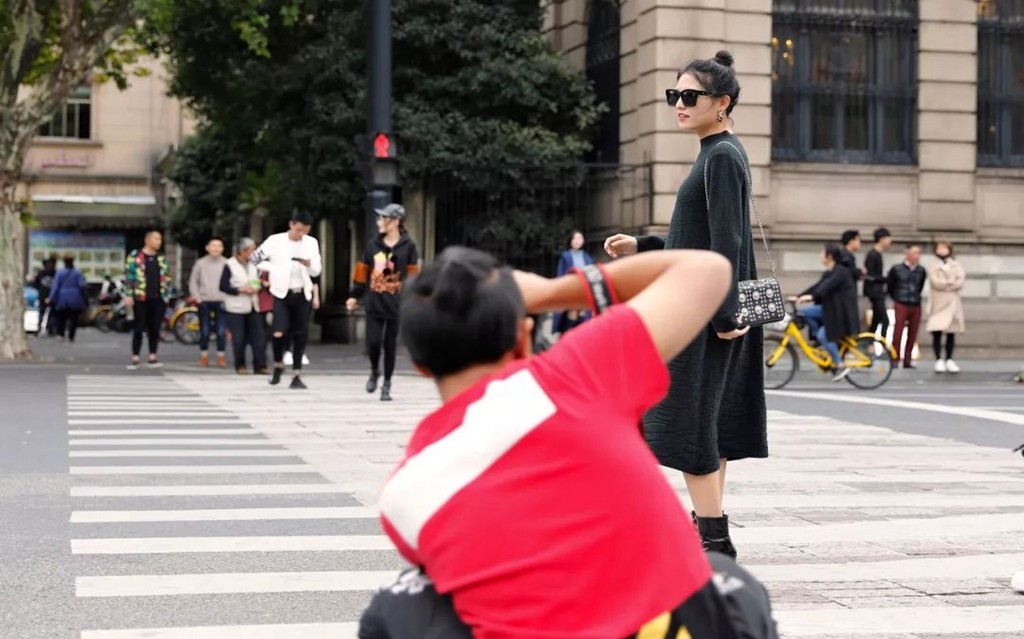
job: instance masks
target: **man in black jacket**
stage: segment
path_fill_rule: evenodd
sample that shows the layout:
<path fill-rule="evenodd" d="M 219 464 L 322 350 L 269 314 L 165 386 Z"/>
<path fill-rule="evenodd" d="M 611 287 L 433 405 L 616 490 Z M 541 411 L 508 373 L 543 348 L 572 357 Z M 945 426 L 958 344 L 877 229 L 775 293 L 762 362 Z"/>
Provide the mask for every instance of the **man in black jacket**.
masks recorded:
<path fill-rule="evenodd" d="M 894 300 L 895 318 L 893 345 L 898 358 L 902 357 L 903 367 L 909 369 L 915 368 L 912 363 L 912 353 L 917 337 L 921 316 L 922 293 L 926 277 L 926 271 L 920 264 L 921 248 L 920 244 L 908 244 L 904 261 L 892 267 L 889 272 L 887 282 L 889 295 Z M 901 349 L 903 334 L 905 324 L 907 331 L 907 340 L 905 349 Z M 900 360 L 895 363 L 899 366 Z"/>
<path fill-rule="evenodd" d="M 883 253 L 889 249 L 892 243 L 892 239 L 890 231 L 884 227 L 876 229 L 874 233 L 875 244 L 866 257 L 863 292 L 865 297 L 871 301 L 872 319 L 868 330 L 874 333 L 880 326 L 883 339 L 887 334 L 889 326 L 885 295 L 886 274 L 884 268 Z"/>
<path fill-rule="evenodd" d="M 856 254 L 861 248 L 861 240 L 859 231 L 855 230 L 846 230 L 841 237 L 841 242 L 842 248 L 840 254 L 840 258 L 837 263 L 843 266 L 850 272 L 855 284 L 862 278 L 863 272 L 857 265 L 856 260 Z"/>

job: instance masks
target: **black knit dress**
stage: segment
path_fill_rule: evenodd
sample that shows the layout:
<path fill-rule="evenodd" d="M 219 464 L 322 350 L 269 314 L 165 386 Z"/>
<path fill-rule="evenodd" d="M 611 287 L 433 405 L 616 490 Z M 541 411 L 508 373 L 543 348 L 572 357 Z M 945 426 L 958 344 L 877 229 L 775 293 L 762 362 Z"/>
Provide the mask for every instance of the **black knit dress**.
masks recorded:
<path fill-rule="evenodd" d="M 677 249 L 710 249 L 727 256 L 734 268 L 734 284 L 726 300 L 707 327 L 686 350 L 669 363 L 671 383 L 667 397 L 644 416 L 644 436 L 662 465 L 699 476 L 719 469 L 721 459 L 763 458 L 768 456 L 763 368 L 763 331 L 755 327 L 741 339 L 721 340 L 716 333 L 737 329 L 738 292 L 735 282 L 757 278 L 745 169 L 749 163 L 740 141 L 727 131 L 701 139 L 701 149 L 692 170 L 680 188 L 667 237 L 649 236 L 638 238 L 638 250 Z M 705 162 L 708 186 L 705 192 Z"/>

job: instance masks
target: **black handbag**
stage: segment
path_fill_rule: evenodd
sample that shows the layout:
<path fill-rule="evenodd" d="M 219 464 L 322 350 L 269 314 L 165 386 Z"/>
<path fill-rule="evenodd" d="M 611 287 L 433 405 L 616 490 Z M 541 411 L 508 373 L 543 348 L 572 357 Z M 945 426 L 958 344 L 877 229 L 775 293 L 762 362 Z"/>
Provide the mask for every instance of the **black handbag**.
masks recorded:
<path fill-rule="evenodd" d="M 758 208 L 753 196 L 750 174 L 738 148 L 730 142 L 722 141 L 717 144 L 725 144 L 736 150 L 744 171 L 750 205 L 757 222 L 771 271 L 771 277 L 755 280 L 745 280 L 738 283 L 739 310 L 736 318 L 740 326 L 758 326 L 782 321 L 786 315 L 784 300 L 780 284 L 777 279 L 775 267 L 760 217 Z M 707 161 L 704 163 L 704 182 L 708 209 L 710 213 L 710 199 L 708 187 Z"/>

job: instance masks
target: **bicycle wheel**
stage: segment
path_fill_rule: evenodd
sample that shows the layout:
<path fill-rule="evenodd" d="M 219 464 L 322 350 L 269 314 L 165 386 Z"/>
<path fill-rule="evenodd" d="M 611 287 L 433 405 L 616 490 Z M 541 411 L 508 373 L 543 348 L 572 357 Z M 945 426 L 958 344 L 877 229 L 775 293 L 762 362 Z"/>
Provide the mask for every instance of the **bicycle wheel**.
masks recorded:
<path fill-rule="evenodd" d="M 894 364 L 887 343 L 872 334 L 866 333 L 857 336 L 853 344 L 845 342 L 840 345 L 840 354 L 850 371 L 845 379 L 854 386 L 861 389 L 869 390 L 878 388 L 888 381 L 892 374 Z"/>
<path fill-rule="evenodd" d="M 101 306 L 96 309 L 93 314 L 93 323 L 95 327 L 103 333 L 107 333 L 111 331 L 111 323 L 114 316 L 113 309 L 109 306 Z"/>
<path fill-rule="evenodd" d="M 766 389 L 780 389 L 790 382 L 794 377 L 799 368 L 799 359 L 796 351 L 792 344 L 787 343 L 783 346 L 783 336 L 778 334 L 766 333 L 764 337 L 764 385 Z"/>
<path fill-rule="evenodd" d="M 171 329 L 176 339 L 181 343 L 187 345 L 194 345 L 199 343 L 200 324 L 198 310 L 193 308 L 189 308 L 178 313 L 172 322 Z"/>

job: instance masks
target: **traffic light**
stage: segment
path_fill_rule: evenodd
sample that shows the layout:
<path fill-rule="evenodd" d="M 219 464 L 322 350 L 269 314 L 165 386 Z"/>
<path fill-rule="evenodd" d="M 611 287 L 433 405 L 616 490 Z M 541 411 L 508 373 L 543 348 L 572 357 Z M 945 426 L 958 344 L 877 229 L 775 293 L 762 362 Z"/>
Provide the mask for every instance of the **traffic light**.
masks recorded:
<path fill-rule="evenodd" d="M 396 141 L 392 133 L 386 132 L 378 132 L 372 138 L 372 155 L 370 159 L 370 180 L 372 188 L 397 186 L 399 184 L 397 148 Z"/>

